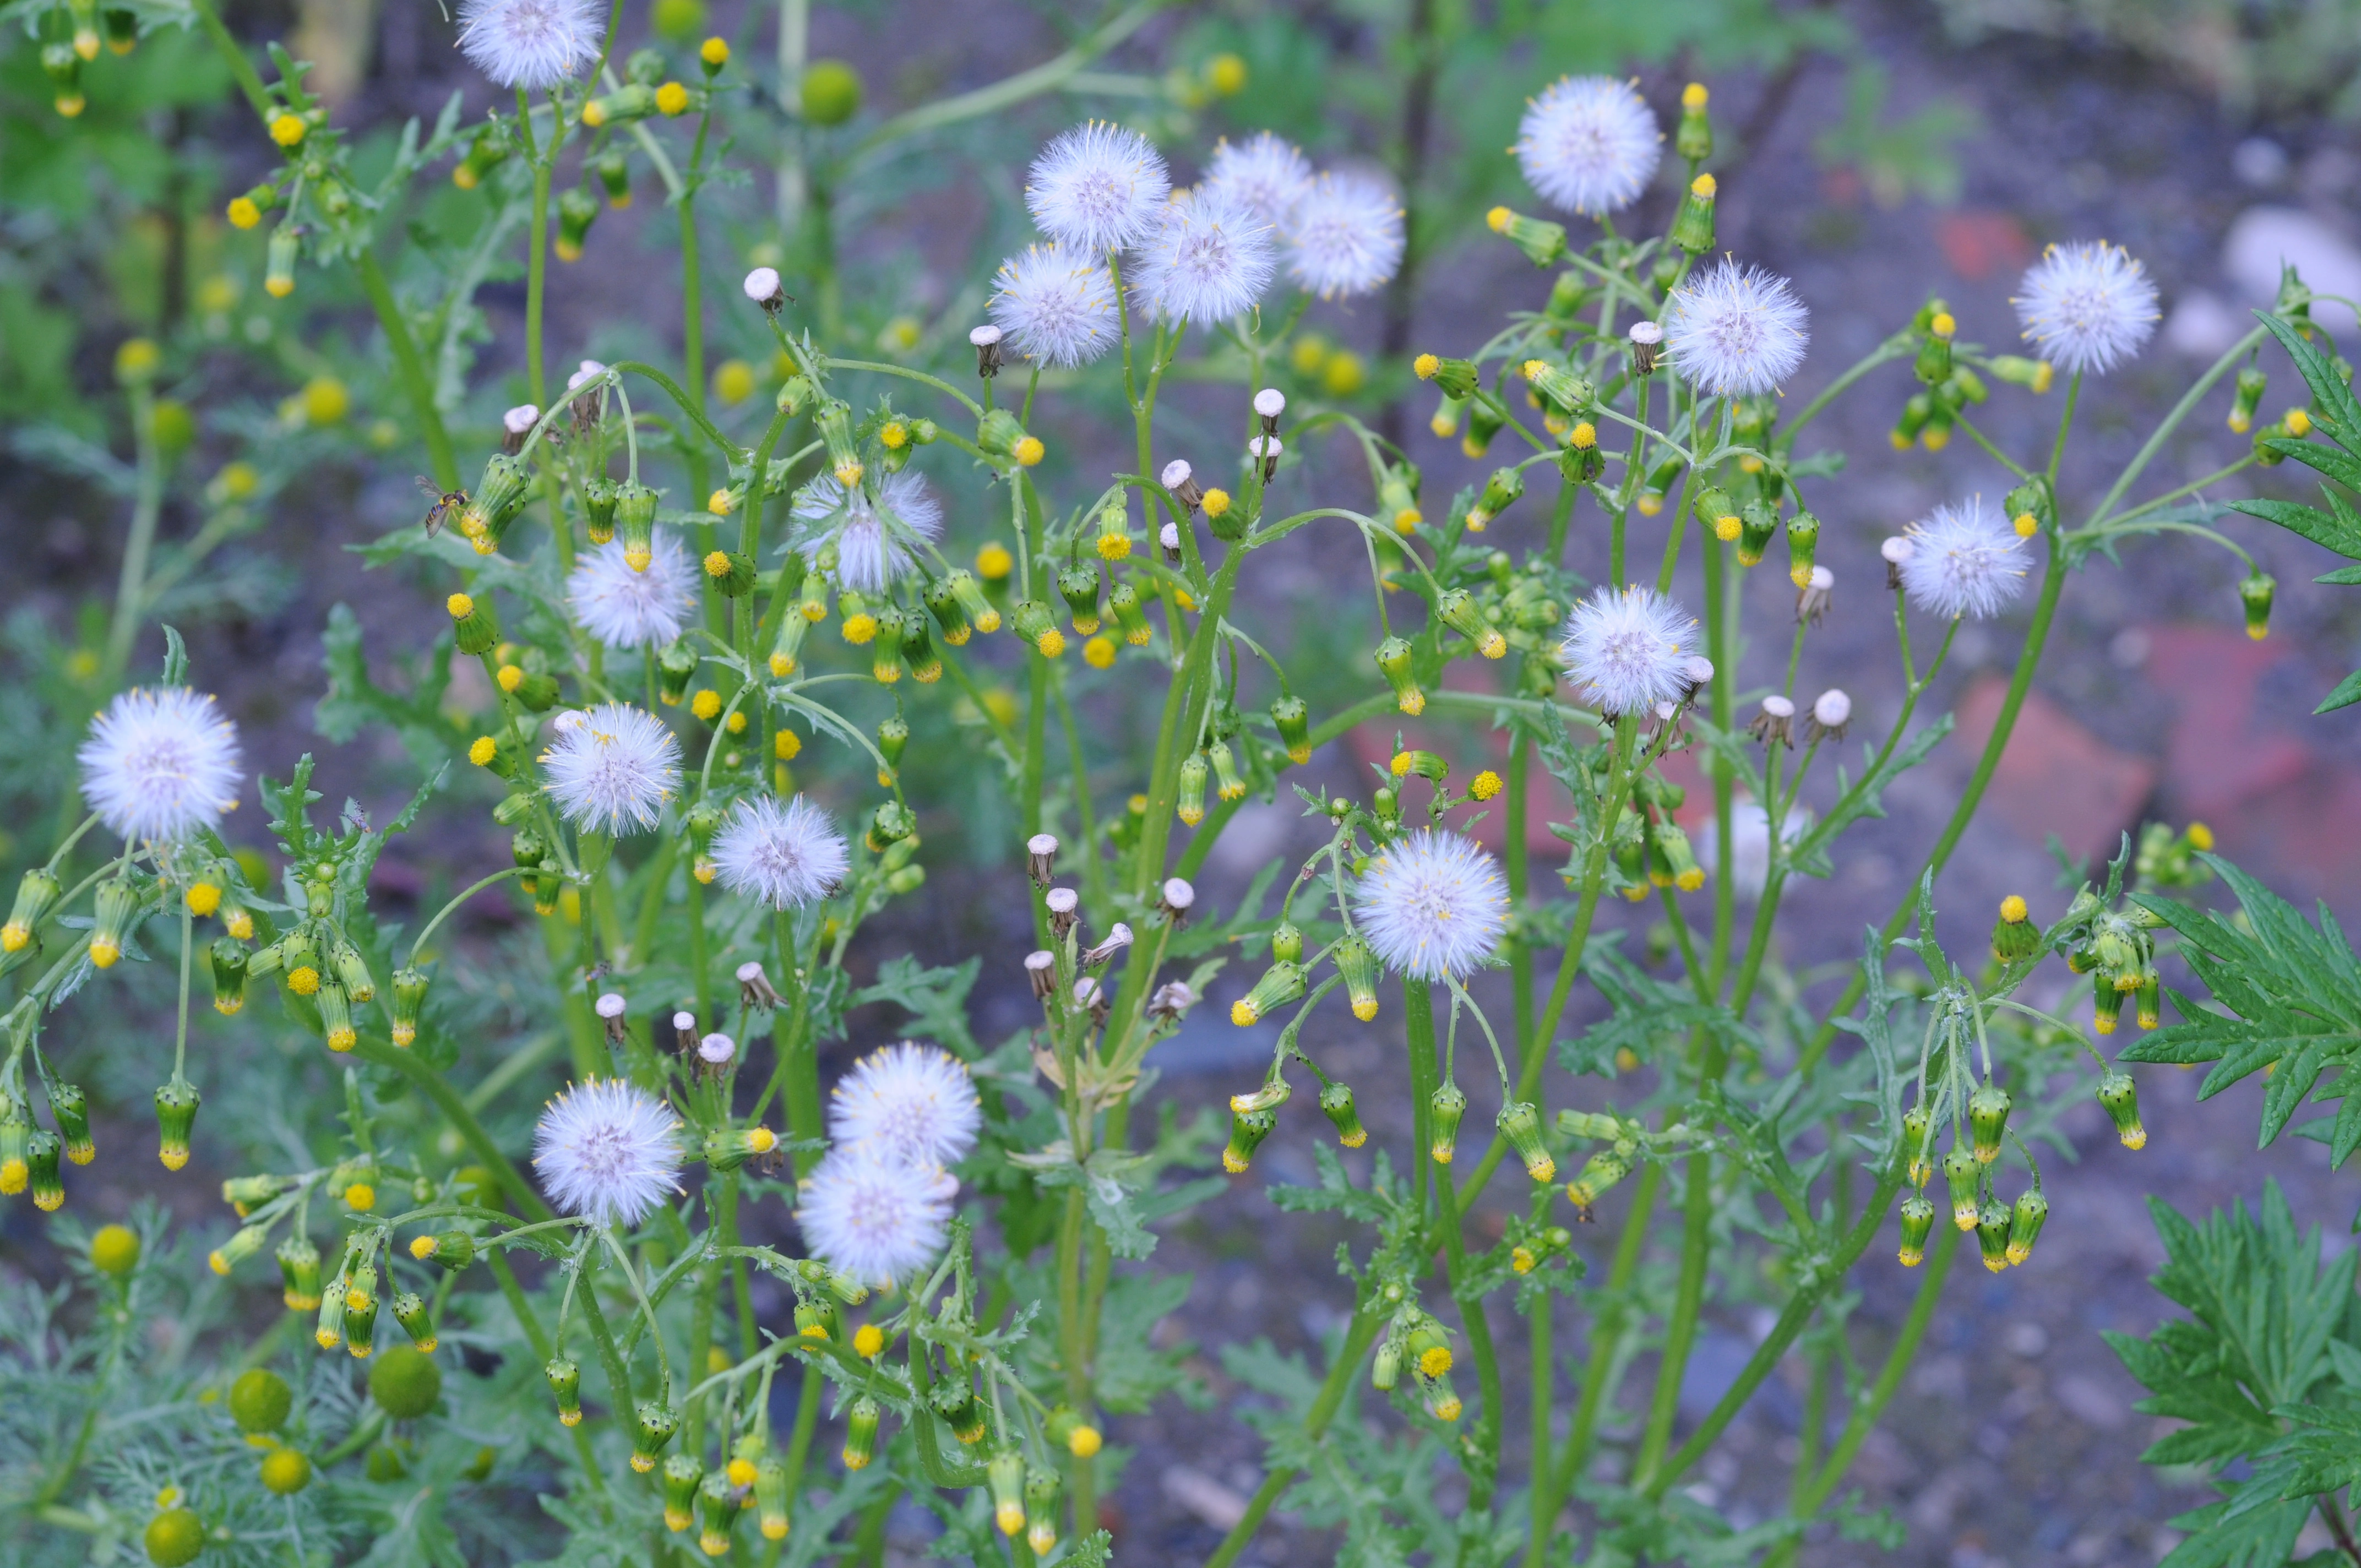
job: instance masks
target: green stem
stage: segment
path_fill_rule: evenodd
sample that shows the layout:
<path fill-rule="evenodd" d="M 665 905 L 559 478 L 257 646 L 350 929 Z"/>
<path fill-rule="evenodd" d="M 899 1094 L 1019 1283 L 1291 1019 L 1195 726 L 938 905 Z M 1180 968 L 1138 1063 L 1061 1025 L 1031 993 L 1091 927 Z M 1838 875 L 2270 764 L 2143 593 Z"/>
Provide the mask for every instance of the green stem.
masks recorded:
<path fill-rule="evenodd" d="M 425 444 L 436 485 L 445 492 L 460 488 L 461 477 L 452 444 L 434 398 L 433 383 L 414 338 L 374 252 L 365 248 L 357 255 L 357 270 L 383 331 L 420 435 Z"/>
<path fill-rule="evenodd" d="M 533 171 L 529 237 L 525 356 L 530 400 L 539 407 L 546 402 L 543 334 L 547 258 L 547 226 L 552 163 L 555 156 L 558 127 L 553 126 L 551 146 L 546 159 L 536 160 Z"/>
<path fill-rule="evenodd" d="M 1866 1394 L 1857 1398 L 1844 1429 L 1809 1485 L 1799 1489 L 1793 1512 L 1800 1518 L 1816 1511 L 1842 1480 L 1859 1451 L 1896 1393 L 1928 1328 L 1962 1234 L 1947 1223 L 1938 1224 L 1938 1233 L 1924 1266 L 1925 1272 L 1909 1312 L 1878 1376 Z"/>
<path fill-rule="evenodd" d="M 1354 1376 L 1371 1346 L 1383 1321 L 1382 1314 L 1366 1308 L 1355 1316 L 1343 1343 L 1304 1419 L 1301 1431 L 1303 1442 L 1317 1442 L 1334 1417 Z M 1278 1499 L 1301 1472 L 1300 1466 L 1273 1467 L 1249 1500 L 1246 1511 L 1206 1562 L 1205 1568 L 1228 1568 L 1252 1539 Z"/>
<path fill-rule="evenodd" d="M 422 1091 L 441 1111 L 486 1167 L 493 1171 L 522 1212 L 536 1222 L 555 1218 L 554 1212 L 511 1163 L 467 1105 L 438 1071 L 412 1052 L 397 1047 L 380 1036 L 363 1033 L 356 1046 L 356 1054 L 371 1064 L 391 1068 Z"/>
<path fill-rule="evenodd" d="M 1632 1472 L 1636 1485 L 1646 1486 L 1662 1464 L 1676 1413 L 1687 1360 L 1693 1349 L 1708 1273 L 1712 1203 L 1712 1158 L 1701 1151 L 1688 1157 L 1681 1262 L 1675 1299 L 1657 1372 L 1649 1420 Z"/>
<path fill-rule="evenodd" d="M 120 570 L 103 670 L 103 685 L 109 688 L 120 683 L 137 637 L 148 563 L 159 522 L 163 498 L 163 465 L 155 443 L 153 398 L 144 384 L 130 389 L 132 424 L 137 458 L 137 477 L 132 521 Z"/>

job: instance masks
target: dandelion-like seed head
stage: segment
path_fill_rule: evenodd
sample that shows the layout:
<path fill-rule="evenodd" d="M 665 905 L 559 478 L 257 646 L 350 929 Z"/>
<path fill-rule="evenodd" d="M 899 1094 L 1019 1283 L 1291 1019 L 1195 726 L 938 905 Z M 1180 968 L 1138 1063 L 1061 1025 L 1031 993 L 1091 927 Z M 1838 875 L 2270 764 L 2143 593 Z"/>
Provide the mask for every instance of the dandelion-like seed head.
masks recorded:
<path fill-rule="evenodd" d="M 499 86 L 542 92 L 567 80 L 599 55 L 606 13 L 588 0 L 464 0 L 458 11 L 458 45 L 479 71 Z"/>
<path fill-rule="evenodd" d="M 1298 148 L 1267 129 L 1242 142 L 1219 141 L 1206 167 L 1200 189 L 1234 200 L 1272 227 L 1285 229 L 1312 184 L 1312 170 Z"/>
<path fill-rule="evenodd" d="M 799 907 L 831 894 L 849 871 L 849 850 L 825 812 L 800 795 L 784 805 L 768 795 L 742 801 L 714 839 L 711 852 L 723 885 L 778 911 Z"/>
<path fill-rule="evenodd" d="M 878 1049 L 862 1058 L 832 1090 L 829 1133 L 838 1146 L 872 1151 L 883 1158 L 933 1167 L 953 1165 L 972 1149 L 983 1120 L 979 1098 L 965 1064 L 939 1048 L 906 1042 Z"/>
<path fill-rule="evenodd" d="M 1514 149 L 1527 182 L 1543 197 L 1563 210 L 1591 216 L 1609 214 L 1631 203 L 1647 185 L 1661 160 L 1663 134 L 1653 115 L 1631 83 L 1604 76 L 1562 78 L 1529 104 Z"/>
<path fill-rule="evenodd" d="M 1691 686 L 1687 662 L 1702 638 L 1697 624 L 1670 599 L 1646 587 L 1634 585 L 1617 592 L 1603 587 L 1572 611 L 1561 647 L 1562 658 L 1578 684 L 1604 712 L 1614 715 L 1647 709 L 1660 703 L 1678 701 Z"/>
<path fill-rule="evenodd" d="M 1171 189 L 1163 156 L 1138 131 L 1095 120 L 1069 129 L 1046 146 L 1030 169 L 1026 189 L 1027 206 L 1041 231 L 1082 255 L 1096 256 L 1125 248 L 1150 235 Z"/>
<path fill-rule="evenodd" d="M 923 477 L 912 467 L 884 476 L 873 497 L 861 485 L 849 490 L 832 476 L 821 475 L 798 491 L 793 513 L 800 527 L 793 546 L 809 559 L 817 556 L 822 544 L 833 539 L 838 555 L 837 574 L 841 586 L 862 593 L 882 593 L 909 570 L 913 557 L 907 534 L 930 542 L 939 536 L 942 525 L 942 506 Z"/>
<path fill-rule="evenodd" d="M 1069 250 L 1054 243 L 1033 247 L 1004 261 L 995 278 L 995 291 L 988 306 L 995 323 L 1004 330 L 1017 353 L 1049 367 L 1072 367 L 1095 360 L 1118 340 L 1119 327 L 1115 290 L 1104 258 Z"/>
<path fill-rule="evenodd" d="M 636 1224 L 675 1190 L 681 1160 L 678 1120 L 664 1102 L 623 1080 L 593 1080 L 568 1088 L 549 1102 L 536 1127 L 534 1162 L 544 1192 L 558 1209 L 604 1223 Z"/>
<path fill-rule="evenodd" d="M 1271 281 L 1276 264 L 1270 227 L 1244 206 L 1218 194 L 1187 191 L 1175 195 L 1162 209 L 1157 227 L 1139 245 L 1133 265 L 1136 290 L 1148 308 L 1165 321 L 1206 325 L 1228 321 L 1256 305 Z"/>
<path fill-rule="evenodd" d="M 2137 353 L 2152 334 L 2158 316 L 2158 291 L 2140 263 L 2125 249 L 2100 240 L 2051 247 L 2024 276 L 2014 300 L 2026 339 L 2037 345 L 2048 360 L 2068 372 L 2103 374 Z"/>
<path fill-rule="evenodd" d="M 1379 180 L 1361 173 L 1323 173 L 1303 196 L 1285 228 L 1288 237 L 1288 264 L 1290 276 L 1305 289 L 1324 298 L 1347 297 L 1372 291 L 1391 280 L 1400 267 L 1404 243 L 1403 212 L 1391 189 Z"/>
<path fill-rule="evenodd" d="M 1800 366 L 1808 340 L 1808 313 L 1783 277 L 1726 258 L 1712 269 L 1686 282 L 1671 299 L 1664 323 L 1668 352 L 1677 371 L 1715 396 L 1753 396 L 1772 391 Z"/>
<path fill-rule="evenodd" d="M 1432 981 L 1465 975 L 1482 964 L 1495 949 L 1507 926 L 1507 887 L 1499 864 L 1472 839 L 1453 832 L 1422 829 L 1378 855 L 1360 880 L 1355 894 L 1355 916 L 1361 934 L 1382 962 L 1414 980 Z"/>
<path fill-rule="evenodd" d="M 957 1183 L 939 1168 L 886 1158 L 868 1148 L 841 1147 L 829 1154 L 803 1186 L 796 1215 L 807 1248 L 829 1264 L 877 1288 L 911 1276 L 931 1263 L 942 1246 Z"/>
<path fill-rule="evenodd" d="M 238 796 L 241 754 L 235 726 L 221 711 L 214 696 L 181 687 L 132 689 L 121 694 L 94 719 L 78 754 L 83 798 L 112 833 L 127 838 L 170 840 L 212 825 Z"/>
<path fill-rule="evenodd" d="M 621 836 L 654 828 L 680 781 L 680 747 L 671 730 L 651 714 L 627 704 L 609 702 L 582 711 L 578 724 L 561 726 L 543 759 L 549 791 L 563 814 L 579 828 Z"/>
<path fill-rule="evenodd" d="M 1923 521 L 1911 525 L 1905 535 L 1912 547 L 1898 568 L 1908 600 L 1918 609 L 1951 618 L 1993 616 L 2021 593 L 2026 570 L 2025 543 L 1996 510 L 1978 496 L 1938 507 Z"/>
<path fill-rule="evenodd" d="M 625 545 L 619 539 L 588 548 L 580 554 L 567 582 L 568 599 L 576 622 L 604 646 L 620 652 L 669 643 L 678 638 L 697 608 L 698 583 L 690 557 L 676 537 L 668 532 L 657 535 L 649 565 L 643 572 L 631 567 Z"/>

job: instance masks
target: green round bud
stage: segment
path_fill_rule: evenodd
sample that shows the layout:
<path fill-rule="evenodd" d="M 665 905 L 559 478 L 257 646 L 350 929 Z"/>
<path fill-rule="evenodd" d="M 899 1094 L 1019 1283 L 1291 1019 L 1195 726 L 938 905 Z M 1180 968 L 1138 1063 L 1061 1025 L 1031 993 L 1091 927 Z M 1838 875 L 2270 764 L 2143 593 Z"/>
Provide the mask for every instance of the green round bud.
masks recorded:
<path fill-rule="evenodd" d="M 298 1450 L 289 1447 L 279 1447 L 263 1458 L 258 1475 L 266 1489 L 277 1495 L 289 1496 L 301 1491 L 309 1485 L 312 1477 L 312 1465 L 307 1456 Z"/>
<path fill-rule="evenodd" d="M 205 1531 L 202 1521 L 192 1509 L 179 1507 L 160 1513 L 148 1524 L 142 1539 L 149 1560 L 161 1568 L 177 1568 L 195 1561 L 205 1546 Z"/>
<path fill-rule="evenodd" d="M 371 1398 L 389 1416 L 396 1420 L 413 1419 L 431 1411 L 440 1396 L 442 1381 L 440 1370 L 429 1356 L 410 1345 L 392 1345 L 379 1354 L 370 1370 L 368 1380 Z"/>
<path fill-rule="evenodd" d="M 840 60 L 827 59 L 812 61 L 805 71 L 801 92 L 805 119 L 810 124 L 833 126 L 850 120 L 861 108 L 863 88 L 860 76 L 851 64 Z"/>
<path fill-rule="evenodd" d="M 93 1266 L 103 1272 L 118 1278 L 127 1276 L 137 1265 L 142 1246 L 137 1234 L 127 1227 L 117 1224 L 109 1224 L 93 1233 L 90 1245 L 90 1257 Z"/>
<path fill-rule="evenodd" d="M 192 444 L 196 434 L 196 427 L 192 413 L 185 403 L 170 399 L 159 399 L 154 403 L 152 430 L 155 444 L 162 455 L 169 458 L 178 456 Z"/>
<path fill-rule="evenodd" d="M 291 1410 L 292 1394 L 290 1385 L 279 1374 L 267 1368 L 258 1367 L 247 1370 L 234 1382 L 229 1396 L 229 1411 L 242 1431 L 253 1434 L 274 1432 L 283 1425 Z"/>
<path fill-rule="evenodd" d="M 676 43 L 694 39 L 706 30 L 708 11 L 703 0 L 657 0 L 650 15 L 653 29 L 659 37 Z"/>

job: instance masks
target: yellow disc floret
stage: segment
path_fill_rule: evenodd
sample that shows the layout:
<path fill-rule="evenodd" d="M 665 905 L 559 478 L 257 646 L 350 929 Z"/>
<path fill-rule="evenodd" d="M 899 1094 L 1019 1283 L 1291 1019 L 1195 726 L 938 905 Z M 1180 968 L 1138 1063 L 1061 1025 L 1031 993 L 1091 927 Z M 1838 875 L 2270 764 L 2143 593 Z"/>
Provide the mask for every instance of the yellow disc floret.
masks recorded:
<path fill-rule="evenodd" d="M 292 148 L 304 139 L 309 127 L 302 117 L 291 112 L 281 112 L 270 120 L 268 131 L 273 140 L 282 148 Z"/>
<path fill-rule="evenodd" d="M 497 753 L 497 744 L 492 737 L 487 735 L 477 738 L 470 745 L 467 755 L 472 764 L 481 767 L 490 765 Z"/>

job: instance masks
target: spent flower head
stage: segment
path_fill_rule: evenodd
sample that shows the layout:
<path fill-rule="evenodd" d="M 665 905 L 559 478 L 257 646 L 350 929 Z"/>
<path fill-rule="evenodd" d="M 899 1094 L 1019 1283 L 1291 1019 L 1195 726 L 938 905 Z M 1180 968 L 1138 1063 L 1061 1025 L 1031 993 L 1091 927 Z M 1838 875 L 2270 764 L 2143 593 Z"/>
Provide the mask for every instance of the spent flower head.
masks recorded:
<path fill-rule="evenodd" d="M 783 806 L 774 797 L 762 796 L 742 801 L 715 837 L 711 852 L 723 885 L 776 910 L 798 908 L 831 894 L 846 874 L 850 862 L 847 844 L 824 811 L 799 794 Z"/>
<path fill-rule="evenodd" d="M 2158 317 L 2158 291 L 2140 263 L 2122 247 L 2099 240 L 2048 247 L 2041 259 L 2026 271 L 2013 300 L 2026 340 L 2037 345 L 2047 359 L 2070 373 L 2104 373 L 2138 352 L 2153 332 Z"/>
<path fill-rule="evenodd" d="M 829 1135 L 839 1146 L 863 1149 L 887 1159 L 934 1167 L 953 1165 L 972 1149 L 983 1122 L 980 1101 L 965 1063 L 937 1047 L 905 1042 L 870 1052 L 839 1080 L 831 1093 Z"/>
<path fill-rule="evenodd" d="M 939 1168 L 887 1158 L 869 1148 L 840 1147 L 829 1155 L 801 1187 L 796 1216 L 807 1246 L 820 1259 L 871 1286 L 882 1288 L 912 1276 L 934 1259 L 943 1245 L 957 1182 Z"/>
<path fill-rule="evenodd" d="M 1233 200 L 1275 228 L 1284 229 L 1312 186 L 1312 170 L 1298 148 L 1267 129 L 1239 143 L 1220 139 L 1207 164 L 1200 189 Z"/>
<path fill-rule="evenodd" d="M 680 782 L 681 750 L 673 731 L 648 712 L 625 703 L 610 702 L 582 710 L 577 723 L 557 725 L 555 739 L 542 757 L 550 793 L 563 815 L 578 828 L 619 836 L 653 828 Z"/>
<path fill-rule="evenodd" d="M 1381 851 L 1371 862 L 1356 888 L 1354 914 L 1361 934 L 1382 962 L 1413 979 L 1430 981 L 1464 976 L 1483 963 L 1492 954 L 1507 927 L 1507 885 L 1499 862 L 1472 839 L 1454 832 L 1422 829 Z"/>
<path fill-rule="evenodd" d="M 633 570 L 623 542 L 615 540 L 583 549 L 567 581 L 568 601 L 577 623 L 594 639 L 610 650 L 624 651 L 670 643 L 679 637 L 697 609 L 698 585 L 697 570 L 678 539 L 668 531 L 657 535 L 647 570 Z"/>
<path fill-rule="evenodd" d="M 1137 293 L 1154 314 L 1167 321 L 1208 325 L 1226 322 L 1254 306 L 1269 285 L 1275 269 L 1271 227 L 1243 205 L 1219 193 L 1183 191 L 1166 203 L 1152 232 L 1140 241 L 1133 260 L 1132 278 Z"/>
<path fill-rule="evenodd" d="M 1285 227 L 1289 274 L 1303 288 L 1325 299 L 1368 293 L 1390 280 L 1399 269 L 1404 247 L 1403 212 L 1389 185 L 1372 176 L 1350 171 L 1323 174 L 1301 199 Z"/>
<path fill-rule="evenodd" d="M 545 1194 L 559 1210 L 605 1223 L 636 1224 L 677 1189 L 676 1175 L 681 1164 L 678 1119 L 663 1101 L 621 1079 L 592 1080 L 567 1088 L 549 1102 L 536 1127 L 533 1162 Z"/>
<path fill-rule="evenodd" d="M 1658 704 L 1679 701 L 1690 688 L 1689 659 L 1702 640 L 1697 624 L 1667 598 L 1644 586 L 1634 585 L 1619 591 L 1603 587 L 1576 607 L 1568 619 L 1560 650 L 1563 660 L 1586 696 L 1610 716 L 1645 710 Z"/>
<path fill-rule="evenodd" d="M 1667 349 L 1675 369 L 1706 390 L 1719 397 L 1761 395 L 1773 390 L 1801 365 L 1808 340 L 1808 313 L 1784 278 L 1726 258 L 1716 267 L 1686 281 L 1668 302 L 1664 323 Z"/>
<path fill-rule="evenodd" d="M 1016 353 L 1050 367 L 1074 367 L 1097 359 L 1117 342 L 1120 332 L 1115 289 L 1104 258 L 1070 250 L 1054 242 L 1032 247 L 1003 262 L 996 276 L 989 308 L 994 323 L 1004 330 Z"/>
<path fill-rule="evenodd" d="M 864 486 L 849 490 L 831 475 L 820 475 L 798 491 L 793 510 L 799 527 L 794 546 L 810 560 L 829 541 L 836 545 L 838 580 L 845 587 L 862 593 L 882 593 L 909 570 L 913 557 L 906 533 L 929 542 L 940 536 L 942 506 L 922 475 L 906 467 L 883 477 L 873 499 Z"/>
<path fill-rule="evenodd" d="M 1631 83 L 1607 76 L 1563 77 L 1529 103 L 1514 148 L 1524 178 L 1538 194 L 1563 210 L 1594 217 L 1610 214 L 1629 204 L 1644 190 L 1661 160 L 1663 134 L 1653 113 Z"/>
<path fill-rule="evenodd" d="M 2023 590 L 2026 566 L 2025 543 L 2004 519 L 1980 496 L 1937 507 L 1925 521 L 1911 525 L 1905 534 L 1912 547 L 1897 568 L 1910 603 L 1920 609 L 1950 618 L 1994 616 Z"/>
<path fill-rule="evenodd" d="M 499 86 L 544 92 L 570 79 L 599 56 L 607 14 L 590 0 L 463 0 L 458 11 L 458 45 L 478 70 Z"/>
<path fill-rule="evenodd" d="M 182 687 L 137 688 L 120 694 L 93 721 L 78 754 L 83 799 L 112 833 L 124 837 L 170 841 L 214 824 L 239 793 L 241 753 L 235 725 L 221 712 L 215 697 Z"/>
<path fill-rule="evenodd" d="M 1170 191 L 1170 175 L 1163 157 L 1138 131 L 1093 120 L 1070 129 L 1047 145 L 1032 165 L 1026 186 L 1026 201 L 1038 226 L 1049 237 L 1087 256 L 1124 249 L 1151 234 Z"/>

